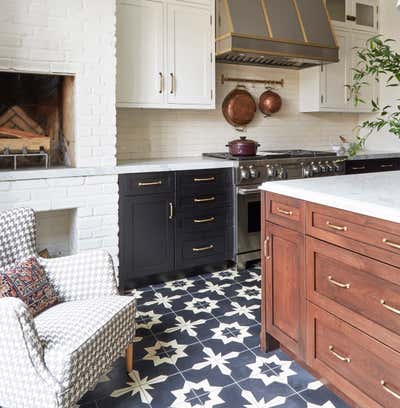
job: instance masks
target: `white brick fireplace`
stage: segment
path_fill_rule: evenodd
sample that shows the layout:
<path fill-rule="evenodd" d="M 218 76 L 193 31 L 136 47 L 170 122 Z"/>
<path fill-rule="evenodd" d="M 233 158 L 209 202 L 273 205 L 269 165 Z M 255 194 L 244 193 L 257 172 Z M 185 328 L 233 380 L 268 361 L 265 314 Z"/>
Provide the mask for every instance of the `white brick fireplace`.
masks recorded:
<path fill-rule="evenodd" d="M 0 21 L 0 70 L 11 72 L 70 75 L 74 75 L 74 117 L 69 119 L 74 132 L 73 146 L 69 146 L 73 153 L 72 165 L 76 168 L 66 169 L 34 170 L 0 172 L 0 209 L 27 206 L 39 211 L 40 229 L 46 237 L 39 237 L 39 241 L 52 243 L 51 230 L 45 223 L 57 222 L 69 224 L 55 229 L 55 242 L 61 234 L 69 234 L 68 248 L 59 250 L 75 252 L 89 249 L 104 248 L 111 252 L 116 262 L 118 251 L 118 188 L 116 170 L 115 76 L 116 68 L 115 45 L 115 0 L 16 0 L 2 2 Z"/>

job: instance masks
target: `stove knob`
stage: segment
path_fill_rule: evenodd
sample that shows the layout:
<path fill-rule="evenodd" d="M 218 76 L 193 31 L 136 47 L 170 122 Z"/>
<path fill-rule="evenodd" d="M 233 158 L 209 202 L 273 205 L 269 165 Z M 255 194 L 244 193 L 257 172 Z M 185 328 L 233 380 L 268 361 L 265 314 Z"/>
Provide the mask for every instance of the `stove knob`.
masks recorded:
<path fill-rule="evenodd" d="M 284 180 L 288 178 L 287 170 L 285 168 L 281 167 L 278 172 L 278 178 L 282 180 Z"/>
<path fill-rule="evenodd" d="M 313 174 L 312 170 L 310 166 L 303 166 L 302 169 L 302 174 L 304 178 L 309 178 L 313 176 Z"/>
<path fill-rule="evenodd" d="M 327 172 L 330 173 L 334 173 L 335 169 L 334 171 L 334 167 L 328 160 L 326 163 Z"/>
<path fill-rule="evenodd" d="M 320 169 L 320 171 L 322 174 L 326 174 L 328 170 L 326 164 L 321 164 L 323 163 L 319 162 L 318 165 Z"/>
<path fill-rule="evenodd" d="M 277 171 L 274 166 L 268 165 L 267 166 L 267 176 L 273 178 L 277 177 Z"/>
<path fill-rule="evenodd" d="M 319 166 L 313 162 L 311 162 L 311 168 L 313 175 L 317 175 L 320 174 L 321 170 Z"/>
<path fill-rule="evenodd" d="M 245 180 L 248 180 L 250 177 L 250 173 L 249 169 L 243 166 L 241 166 L 240 169 L 241 178 Z"/>
<path fill-rule="evenodd" d="M 259 177 L 259 172 L 252 164 L 249 168 L 250 178 L 254 179 Z"/>
<path fill-rule="evenodd" d="M 337 161 L 333 162 L 334 166 L 334 172 L 343 172 L 343 161 Z"/>

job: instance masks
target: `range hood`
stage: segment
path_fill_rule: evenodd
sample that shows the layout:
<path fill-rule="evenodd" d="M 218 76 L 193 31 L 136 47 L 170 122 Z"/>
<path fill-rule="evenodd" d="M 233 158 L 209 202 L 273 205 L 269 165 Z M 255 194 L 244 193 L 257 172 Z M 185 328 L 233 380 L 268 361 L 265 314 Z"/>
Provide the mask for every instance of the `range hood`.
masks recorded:
<path fill-rule="evenodd" d="M 325 0 L 216 0 L 217 16 L 216 61 L 225 63 L 282 67 L 298 69 L 329 63 L 338 62 L 338 48 L 326 6 Z"/>

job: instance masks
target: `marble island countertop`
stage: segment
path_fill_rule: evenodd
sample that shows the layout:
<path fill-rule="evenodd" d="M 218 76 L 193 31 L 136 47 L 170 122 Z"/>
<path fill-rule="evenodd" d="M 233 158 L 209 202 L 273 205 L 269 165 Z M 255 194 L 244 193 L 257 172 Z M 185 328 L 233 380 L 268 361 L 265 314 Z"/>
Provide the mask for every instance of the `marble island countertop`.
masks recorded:
<path fill-rule="evenodd" d="M 266 191 L 320 204 L 390 221 L 400 223 L 400 171 L 388 172 L 363 174 L 329 177 L 325 178 L 305 179 L 271 182 L 262 183 L 261 189 Z"/>

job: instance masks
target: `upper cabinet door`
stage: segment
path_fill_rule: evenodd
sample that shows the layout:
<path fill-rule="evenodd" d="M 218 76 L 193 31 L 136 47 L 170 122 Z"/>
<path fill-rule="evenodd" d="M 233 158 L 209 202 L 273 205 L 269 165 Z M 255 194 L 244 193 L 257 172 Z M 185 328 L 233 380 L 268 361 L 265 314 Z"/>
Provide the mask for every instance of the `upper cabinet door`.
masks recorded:
<path fill-rule="evenodd" d="M 336 37 L 339 48 L 339 62 L 323 66 L 322 77 L 322 94 L 323 96 L 322 107 L 333 109 L 347 109 L 349 105 L 349 90 L 345 86 L 351 84 L 350 67 L 351 62 L 348 54 L 350 38 L 347 32 L 336 30 Z"/>
<path fill-rule="evenodd" d="M 212 105 L 214 97 L 214 55 L 213 20 L 209 8 L 193 5 L 171 3 L 167 5 L 167 70 L 168 82 L 167 95 L 168 104 L 189 105 Z"/>
<path fill-rule="evenodd" d="M 352 7 L 352 16 L 355 17 L 354 24 L 355 28 L 366 31 L 373 32 L 378 30 L 378 0 L 353 0 Z"/>
<path fill-rule="evenodd" d="M 164 99 L 164 92 L 163 43 L 164 39 L 163 18 L 163 11 L 164 7 L 162 2 L 145 0 L 119 0 L 117 11 L 117 107 L 149 107 L 161 105 Z"/>

